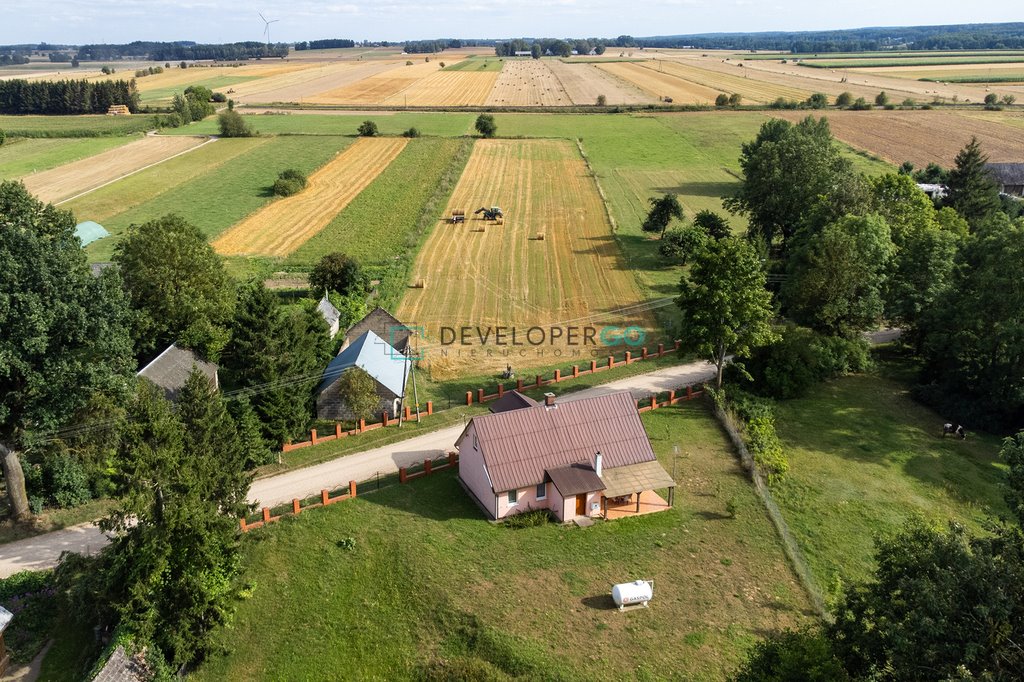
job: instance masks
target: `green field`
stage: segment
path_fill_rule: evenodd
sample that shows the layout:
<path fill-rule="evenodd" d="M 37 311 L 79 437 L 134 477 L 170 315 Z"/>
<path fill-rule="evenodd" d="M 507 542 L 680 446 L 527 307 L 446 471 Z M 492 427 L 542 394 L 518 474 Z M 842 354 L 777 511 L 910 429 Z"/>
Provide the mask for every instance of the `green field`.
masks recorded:
<path fill-rule="evenodd" d="M 0 129 L 4 130 L 9 137 L 44 137 L 59 138 L 117 136 L 147 131 L 155 128 L 154 117 L 142 114 L 130 116 L 85 115 L 81 116 L 12 116 L 0 115 Z"/>
<path fill-rule="evenodd" d="M 206 87 L 215 92 L 225 90 L 236 84 L 260 79 L 260 76 L 235 76 L 221 75 L 208 78 L 198 78 L 193 82 L 183 85 L 145 90 L 140 90 L 141 101 L 145 104 L 155 104 L 170 101 L 175 94 L 182 93 L 185 88 L 193 85 Z"/>
<path fill-rule="evenodd" d="M 464 60 L 450 66 L 446 66 L 444 70 L 481 72 L 492 71 L 501 71 L 504 64 L 504 60 L 496 57 L 490 57 L 486 58 L 472 58 Z"/>
<path fill-rule="evenodd" d="M 291 168 L 310 173 L 324 164 L 352 142 L 354 138 L 286 136 L 271 138 L 222 164 L 133 208 L 108 218 L 104 226 L 114 236 L 92 243 L 87 250 L 91 262 L 109 260 L 119 236 L 133 223 L 142 223 L 174 212 L 196 225 L 211 238 L 274 199 L 270 189 L 280 171 Z"/>
<path fill-rule="evenodd" d="M 0 146 L 0 179 L 13 179 L 92 156 L 133 141 L 135 137 L 63 138 L 15 138 L 9 139 Z"/>
<path fill-rule="evenodd" d="M 945 419 L 910 399 L 906 384 L 886 377 L 893 375 L 906 377 L 906 366 L 884 361 L 874 373 L 843 378 L 816 387 L 806 398 L 777 403 L 777 429 L 792 466 L 784 481 L 773 489 L 774 496 L 822 588 L 833 584 L 837 576 L 846 582 L 866 579 L 873 568 L 873 540 L 877 533 L 891 533 L 915 514 L 943 524 L 953 519 L 978 532 L 988 514 L 1005 513 L 1001 487 L 1004 471 L 998 460 L 999 438 L 972 432 L 966 441 L 939 437 Z"/>
<path fill-rule="evenodd" d="M 290 264 L 311 266 L 323 256 L 340 248 L 364 265 L 385 265 L 401 251 L 415 249 L 420 239 L 414 230 L 427 200 L 464 142 L 458 139 L 426 138 L 411 141 L 398 157 L 323 230 L 304 244 L 286 260 Z"/>
<path fill-rule="evenodd" d="M 476 117 L 474 114 L 442 113 L 369 112 L 357 114 L 315 114 L 305 113 L 283 114 L 261 114 L 247 115 L 246 120 L 253 128 L 262 134 L 295 135 L 356 135 L 356 130 L 362 122 L 369 119 L 377 123 L 380 133 L 384 135 L 399 135 L 414 125 L 425 136 L 457 136 L 470 134 Z M 219 130 L 216 118 L 211 118 L 166 133 L 171 134 L 217 134 Z M 239 107 L 238 112 L 245 114 L 245 109 Z"/>
<path fill-rule="evenodd" d="M 195 674 L 197 680 L 338 678 L 356 674 L 363 679 L 410 679 L 442 660 L 449 662 L 449 679 L 461 679 L 470 671 L 531 679 L 656 679 L 667 674 L 687 679 L 722 679 L 755 639 L 780 628 L 807 622 L 807 600 L 788 568 L 774 532 L 719 429 L 700 402 L 645 414 L 643 420 L 660 459 L 672 471 L 673 447 L 678 445 L 676 507 L 667 512 L 580 528 L 556 525 L 514 530 L 488 523 L 449 472 L 391 488 L 284 521 L 245 537 L 244 562 L 254 596 L 242 602 L 231 627 L 214 635 L 228 653 L 211 657 Z M 624 614 L 608 608 L 610 584 L 639 575 L 656 582 L 651 608 Z M 738 506 L 738 519 L 727 518 L 724 509 L 730 498 Z M 342 550 L 337 543 L 348 536 L 356 540 L 353 551 Z"/>
<path fill-rule="evenodd" d="M 924 82 L 936 82 L 970 84 L 1004 83 L 1008 84 L 1024 83 L 1024 73 L 1004 75 L 1006 74 L 984 76 L 957 76 L 926 78 L 918 78 L 917 80 Z"/>

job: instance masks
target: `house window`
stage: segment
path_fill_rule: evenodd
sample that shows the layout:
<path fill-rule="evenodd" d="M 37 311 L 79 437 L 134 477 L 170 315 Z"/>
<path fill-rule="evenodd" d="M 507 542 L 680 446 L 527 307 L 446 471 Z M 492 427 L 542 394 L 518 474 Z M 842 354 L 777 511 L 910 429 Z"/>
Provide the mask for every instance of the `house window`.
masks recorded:
<path fill-rule="evenodd" d="M 546 483 L 541 483 L 536 486 L 536 499 L 541 500 L 546 499 Z"/>
<path fill-rule="evenodd" d="M 518 496 L 518 490 L 510 490 L 507 494 L 508 505 L 512 506 L 517 504 Z"/>

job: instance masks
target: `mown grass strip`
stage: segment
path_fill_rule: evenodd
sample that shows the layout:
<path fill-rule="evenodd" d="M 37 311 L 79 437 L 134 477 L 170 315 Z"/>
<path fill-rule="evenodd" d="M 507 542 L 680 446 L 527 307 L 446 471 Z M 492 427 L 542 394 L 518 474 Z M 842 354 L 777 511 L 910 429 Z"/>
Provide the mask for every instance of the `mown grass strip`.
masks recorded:
<path fill-rule="evenodd" d="M 428 112 L 364 112 L 353 114 L 312 113 L 246 114 L 246 110 L 240 107 L 239 112 L 246 116 L 245 120 L 256 130 L 262 134 L 293 135 L 355 135 L 360 124 L 367 119 L 375 121 L 382 135 L 400 135 L 411 127 L 416 127 L 423 136 L 461 136 L 469 133 L 476 116 L 468 113 L 457 114 Z M 218 134 L 218 125 L 216 119 L 213 118 L 166 132 L 170 134 Z"/>
<path fill-rule="evenodd" d="M 47 170 L 92 156 L 136 140 L 137 137 L 107 137 L 70 139 L 52 138 L 47 139 L 21 138 L 9 138 L 0 148 L 0 178 L 12 179 Z"/>
<path fill-rule="evenodd" d="M 271 188 L 278 174 L 285 169 L 294 168 L 309 174 L 331 159 L 338 152 L 352 143 L 353 138 L 338 137 L 328 138 L 281 137 L 271 139 L 210 172 L 204 174 L 130 210 L 110 218 L 104 226 L 115 236 L 90 244 L 89 255 L 93 261 L 109 260 L 119 236 L 133 223 L 140 223 L 174 213 L 197 225 L 209 238 L 214 236 L 273 200 Z"/>
<path fill-rule="evenodd" d="M 77 116 L 6 116 L 0 116 L 0 129 L 4 130 L 9 137 L 56 138 L 66 137 L 70 138 L 116 136 L 142 132 L 156 128 L 154 116 L 145 115 L 123 116 L 89 115 Z"/>

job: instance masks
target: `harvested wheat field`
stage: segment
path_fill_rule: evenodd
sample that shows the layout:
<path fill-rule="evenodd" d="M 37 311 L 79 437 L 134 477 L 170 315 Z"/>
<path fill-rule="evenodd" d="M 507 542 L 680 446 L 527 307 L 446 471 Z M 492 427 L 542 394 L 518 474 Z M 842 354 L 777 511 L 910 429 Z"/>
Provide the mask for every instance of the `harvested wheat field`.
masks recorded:
<path fill-rule="evenodd" d="M 300 194 L 278 200 L 230 228 L 215 239 L 212 246 L 221 255 L 244 255 L 287 256 L 321 230 L 378 176 L 404 148 L 409 140 L 402 138 L 360 138 L 310 177 L 308 185 Z"/>
<path fill-rule="evenodd" d="M 621 79 L 588 63 L 566 63 L 560 60 L 551 60 L 546 63 L 550 69 L 559 80 L 569 96 L 573 104 L 582 105 L 594 105 L 599 95 L 604 95 L 608 105 L 631 104 L 648 104 L 657 102 L 656 98 L 627 81 Z"/>
<path fill-rule="evenodd" d="M 741 69 L 737 69 L 740 73 L 723 73 L 673 61 L 650 61 L 642 64 L 646 68 L 667 73 L 692 83 L 731 94 L 736 93 L 742 96 L 744 103 L 770 103 L 779 98 L 801 101 L 805 99 L 811 94 L 810 90 L 773 83 L 751 77 Z"/>
<path fill-rule="evenodd" d="M 956 112 L 934 111 L 872 111 L 856 112 L 838 111 L 828 113 L 827 117 L 836 138 L 856 148 L 864 150 L 897 165 L 907 160 L 918 166 L 925 166 L 932 161 L 948 168 L 953 165 L 955 154 L 976 135 L 983 149 L 993 162 L 1019 161 L 1024 144 L 1024 128 L 973 117 Z M 806 116 L 806 112 L 780 112 L 772 114 L 795 122 Z"/>
<path fill-rule="evenodd" d="M 400 92 L 385 99 L 384 104 L 408 106 L 477 106 L 485 104 L 500 74 L 496 71 L 475 72 L 456 70 L 441 70 L 415 82 Z"/>
<path fill-rule="evenodd" d="M 549 67 L 546 60 L 506 60 L 486 105 L 523 106 L 567 106 L 573 103 L 561 83 Z"/>
<path fill-rule="evenodd" d="M 401 92 L 415 83 L 441 70 L 438 61 L 425 62 L 421 61 L 417 63 L 393 65 L 387 69 L 342 87 L 320 93 L 306 99 L 310 103 L 349 105 L 381 105 L 389 98 Z"/>
<path fill-rule="evenodd" d="M 606 326 L 654 328 L 649 312 L 616 312 L 642 302 L 636 283 L 621 257 L 596 186 L 574 145 L 565 140 L 478 140 L 444 215 L 461 208 L 469 214 L 465 225 L 437 224 L 415 262 L 410 284 L 396 315 L 406 323 L 422 327 L 427 337 L 423 344 L 432 376 L 441 380 L 471 366 L 474 373 L 502 369 L 509 363 L 516 367 L 578 361 L 583 365 L 606 358 L 609 349 L 600 345 L 570 345 L 565 338 L 550 341 L 551 326 L 601 329 Z M 533 326 L 545 329 L 545 338 L 541 344 L 510 347 L 496 343 L 441 346 L 441 327 L 516 327 L 521 338 Z M 506 215 L 501 225 L 471 215 L 479 206 L 501 205 Z"/>
<path fill-rule="evenodd" d="M 185 136 L 148 136 L 139 140 L 81 160 L 21 178 L 28 190 L 45 202 L 61 203 L 94 190 L 118 179 L 192 150 L 212 140 L 208 138 Z"/>
<path fill-rule="evenodd" d="M 246 103 L 303 102 L 323 93 L 344 87 L 393 68 L 396 62 L 384 61 L 337 61 L 339 62 L 306 64 L 306 68 L 294 72 L 281 74 L 235 85 L 232 97 L 240 102 Z"/>
<path fill-rule="evenodd" d="M 717 89 L 684 80 L 672 74 L 648 68 L 647 63 L 623 62 L 598 63 L 598 68 L 631 83 L 659 99 L 669 97 L 677 104 L 713 104 L 717 96 L 726 90 Z"/>

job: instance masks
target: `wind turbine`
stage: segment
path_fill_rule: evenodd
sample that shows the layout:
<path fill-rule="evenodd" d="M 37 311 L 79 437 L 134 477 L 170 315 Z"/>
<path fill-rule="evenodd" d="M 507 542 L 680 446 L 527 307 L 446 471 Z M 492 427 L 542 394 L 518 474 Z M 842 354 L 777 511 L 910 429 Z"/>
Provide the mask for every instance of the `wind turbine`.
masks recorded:
<path fill-rule="evenodd" d="M 280 20 L 266 20 L 262 13 L 258 13 L 261 19 L 265 24 L 264 37 L 265 35 L 267 46 L 267 51 L 268 57 L 270 52 L 270 24 L 278 22 Z"/>

